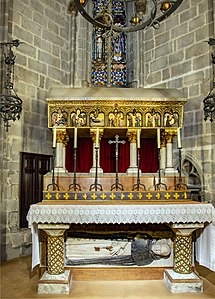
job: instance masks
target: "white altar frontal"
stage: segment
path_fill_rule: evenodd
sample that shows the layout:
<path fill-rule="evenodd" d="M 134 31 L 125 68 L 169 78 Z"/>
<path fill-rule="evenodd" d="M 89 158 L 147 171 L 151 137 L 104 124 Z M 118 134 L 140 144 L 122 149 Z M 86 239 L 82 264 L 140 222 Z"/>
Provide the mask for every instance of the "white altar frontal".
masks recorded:
<path fill-rule="evenodd" d="M 48 294 L 69 293 L 72 279 L 76 279 L 77 270 L 90 273 L 88 279 L 94 279 L 93 272 L 108 273 L 110 279 L 115 272 L 120 279 L 119 271 L 124 271 L 124 279 L 130 279 L 133 272 L 133 279 L 144 279 L 150 271 L 156 275 L 152 279 L 164 279 L 167 288 L 172 292 L 203 292 L 203 283 L 193 268 L 193 245 L 195 232 L 202 230 L 200 237 L 197 241 L 196 260 L 205 262 L 203 257 L 204 243 L 214 230 L 215 214 L 212 204 L 194 201 L 181 171 L 181 141 L 180 130 L 183 125 L 183 108 L 186 101 L 177 90 L 129 88 L 53 88 L 47 98 L 48 106 L 48 125 L 53 135 L 53 163 L 52 172 L 44 176 L 44 189 L 42 202 L 31 205 L 27 218 L 32 231 L 32 267 L 39 265 L 44 272 L 40 278 L 38 285 L 38 294 Z M 72 250 L 74 243 L 69 240 L 77 232 L 89 238 L 89 233 L 94 236 L 93 240 L 100 237 L 99 244 L 88 240 L 88 248 L 92 247 L 94 251 L 84 257 L 84 263 L 89 262 L 87 257 L 93 257 L 106 265 L 101 267 L 91 267 L 83 265 L 79 267 L 74 266 L 73 258 L 77 249 Z M 103 169 L 107 163 L 107 147 L 112 143 L 115 148 L 115 154 L 112 160 L 115 164 L 114 172 Z M 119 173 L 119 148 L 126 142 L 127 159 L 124 173 Z M 179 158 L 179 171 L 174 168 L 173 153 L 173 143 L 176 138 Z M 144 173 L 140 170 L 141 160 L 150 166 L 156 160 L 158 166 L 155 170 Z M 206 252 L 211 258 L 212 270 L 215 270 L 214 243 L 210 241 Z M 124 253 L 120 257 L 118 249 L 114 249 L 113 243 L 108 244 L 107 240 L 110 233 L 113 240 L 122 243 L 120 247 Z M 154 145 L 154 157 L 149 161 L 151 147 L 145 156 L 142 150 L 147 142 Z M 80 169 L 89 161 L 89 171 L 76 171 L 77 154 L 79 157 Z M 71 170 L 66 169 L 68 149 L 69 145 L 69 164 L 73 163 Z M 108 256 L 103 254 L 105 250 L 111 257 L 111 264 Z M 85 153 L 86 143 L 89 149 Z"/>

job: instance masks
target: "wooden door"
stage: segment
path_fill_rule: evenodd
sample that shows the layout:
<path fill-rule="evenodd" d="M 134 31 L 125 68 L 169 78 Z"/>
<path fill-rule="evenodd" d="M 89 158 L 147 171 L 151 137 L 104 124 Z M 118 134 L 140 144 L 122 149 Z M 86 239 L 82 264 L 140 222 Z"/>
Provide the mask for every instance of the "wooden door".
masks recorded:
<path fill-rule="evenodd" d="M 28 227 L 28 223 L 26 219 L 27 214 L 31 204 L 36 203 L 42 200 L 43 182 L 43 177 L 46 173 L 50 171 L 51 159 L 51 155 L 45 155 L 21 152 L 20 155 L 20 195 L 20 228 L 24 228 Z"/>

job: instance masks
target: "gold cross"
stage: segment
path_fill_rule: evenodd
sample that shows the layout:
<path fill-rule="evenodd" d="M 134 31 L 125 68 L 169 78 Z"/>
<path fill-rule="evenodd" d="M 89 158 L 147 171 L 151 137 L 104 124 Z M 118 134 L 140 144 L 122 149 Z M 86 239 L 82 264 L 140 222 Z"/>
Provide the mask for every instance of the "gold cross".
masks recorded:
<path fill-rule="evenodd" d="M 60 197 L 59 193 L 57 192 L 55 196 L 56 199 L 58 200 Z"/>
<path fill-rule="evenodd" d="M 97 197 L 97 196 L 94 192 L 91 196 L 91 197 L 94 201 Z"/>
<path fill-rule="evenodd" d="M 111 199 L 113 200 L 116 196 L 112 193 L 110 196 Z"/>
<path fill-rule="evenodd" d="M 128 197 L 130 200 L 133 199 L 133 194 L 131 192 L 128 196 Z"/>
<path fill-rule="evenodd" d="M 168 193 L 166 193 L 164 197 L 167 199 L 168 199 L 172 196 Z"/>
<path fill-rule="evenodd" d="M 176 199 L 180 198 L 179 197 L 179 194 L 177 193 L 176 193 L 172 196 Z"/>
<path fill-rule="evenodd" d="M 123 197 L 125 197 L 123 193 L 121 193 L 120 198 L 123 199 L 125 198 Z"/>
<path fill-rule="evenodd" d="M 49 199 L 53 197 L 52 196 L 48 191 L 48 193 L 45 197 L 49 200 Z"/>
<path fill-rule="evenodd" d="M 83 194 L 83 199 L 86 200 L 87 198 L 87 194 L 85 194 L 87 193 Z"/>
<path fill-rule="evenodd" d="M 149 199 L 153 198 L 152 197 L 151 193 L 147 193 L 146 197 Z"/>
<path fill-rule="evenodd" d="M 103 193 L 102 192 L 101 198 L 104 200 L 107 196 Z"/>
<path fill-rule="evenodd" d="M 141 193 L 139 193 L 138 196 L 139 199 L 143 199 L 141 198 L 143 197 Z"/>
<path fill-rule="evenodd" d="M 159 200 L 161 196 L 159 192 L 157 192 L 156 197 L 158 200 Z"/>
<path fill-rule="evenodd" d="M 67 192 L 63 197 L 67 200 L 69 199 L 69 196 Z"/>
<path fill-rule="evenodd" d="M 184 192 L 184 199 L 187 199 L 187 194 L 188 193 Z"/>

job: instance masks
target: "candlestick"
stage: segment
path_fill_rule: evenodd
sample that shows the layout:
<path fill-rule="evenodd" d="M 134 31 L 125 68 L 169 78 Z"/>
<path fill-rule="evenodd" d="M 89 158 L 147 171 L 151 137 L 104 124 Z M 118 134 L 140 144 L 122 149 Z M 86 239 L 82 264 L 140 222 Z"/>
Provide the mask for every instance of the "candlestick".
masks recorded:
<path fill-rule="evenodd" d="M 57 130 L 55 126 L 53 129 L 53 146 L 51 147 L 56 148 L 56 140 Z"/>
<path fill-rule="evenodd" d="M 177 131 L 177 138 L 178 144 L 178 148 L 182 148 L 181 143 L 181 137 L 180 132 L 180 128 L 178 128 Z"/>
<path fill-rule="evenodd" d="M 139 150 L 140 146 L 140 129 L 137 129 L 137 147 Z"/>
<path fill-rule="evenodd" d="M 77 127 L 75 127 L 74 130 L 74 148 L 77 148 Z"/>
<path fill-rule="evenodd" d="M 96 134 L 96 140 L 95 147 L 97 147 L 98 149 L 99 145 L 99 130 L 97 127 Z"/>
<path fill-rule="evenodd" d="M 158 128 L 157 131 L 157 148 L 160 149 L 160 128 Z"/>

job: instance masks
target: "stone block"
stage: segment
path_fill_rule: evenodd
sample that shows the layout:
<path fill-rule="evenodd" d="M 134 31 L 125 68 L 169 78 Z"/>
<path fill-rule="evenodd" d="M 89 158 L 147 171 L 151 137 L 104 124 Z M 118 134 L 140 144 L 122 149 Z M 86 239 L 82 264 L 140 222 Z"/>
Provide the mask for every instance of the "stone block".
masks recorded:
<path fill-rule="evenodd" d="M 179 75 L 183 75 L 191 72 L 192 68 L 192 64 L 191 59 L 190 61 L 186 61 L 182 63 L 178 64 L 174 66 L 171 66 L 171 71 L 172 77 L 178 77 Z"/>
<path fill-rule="evenodd" d="M 172 65 L 178 63 L 182 63 L 180 62 L 184 60 L 184 51 L 180 50 L 180 51 L 173 52 L 173 53 L 169 55 L 169 61 L 170 65 Z"/>
<path fill-rule="evenodd" d="M 38 283 L 38 294 L 69 294 L 70 292 L 72 282 L 71 273 L 69 270 L 66 270 L 63 274 L 55 275 L 48 274 L 47 272 L 44 273 Z"/>
<path fill-rule="evenodd" d="M 191 6 L 193 7 L 189 7 L 189 9 L 187 9 L 184 11 L 180 13 L 180 24 L 181 24 L 188 21 L 189 20 L 191 20 L 197 16 L 197 7 L 195 6 Z"/>
<path fill-rule="evenodd" d="M 47 75 L 47 65 L 44 63 L 40 63 L 40 61 L 36 60 L 29 59 L 28 62 L 29 60 L 29 68 L 33 71 L 38 73 L 41 74 Z"/>
<path fill-rule="evenodd" d="M 190 59 L 198 56 L 204 54 L 206 54 L 206 45 L 204 43 L 200 42 L 195 44 L 194 44 L 190 46 L 185 49 L 184 48 L 185 54 L 185 59 Z"/>
<path fill-rule="evenodd" d="M 195 28 L 200 28 L 204 26 L 206 23 L 205 15 L 203 14 L 200 15 L 196 17 L 197 18 L 191 17 L 189 19 L 189 31 L 194 31 L 197 29 Z M 196 10 L 196 7 L 193 8 Z"/>
<path fill-rule="evenodd" d="M 208 66 L 208 55 L 200 55 L 202 56 L 198 56 L 198 57 L 193 59 L 193 70 L 198 70 L 204 68 Z"/>
<path fill-rule="evenodd" d="M 24 30 L 20 27 L 16 25 L 14 25 L 14 35 L 19 37 L 20 40 L 26 42 L 31 43 L 29 44 L 33 44 L 33 34 L 29 32 Z"/>
<path fill-rule="evenodd" d="M 10 241 L 12 248 L 20 248 L 20 246 L 24 243 L 24 239 L 22 234 L 18 232 L 13 232 L 15 233 L 10 233 L 9 236 Z"/>
<path fill-rule="evenodd" d="M 41 27 L 47 27 L 48 22 L 47 18 L 46 18 L 40 13 L 36 11 L 34 11 L 33 16 L 32 18 L 34 22 L 38 23 Z"/>
<path fill-rule="evenodd" d="M 38 36 L 34 36 L 34 46 L 39 49 L 49 53 L 50 51 L 51 53 L 51 48 L 52 48 L 50 43 L 46 40 L 45 40 Z"/>
<path fill-rule="evenodd" d="M 168 289 L 173 293 L 202 293 L 203 291 L 203 282 L 198 275 L 193 272 L 189 274 L 181 274 L 177 273 L 172 270 L 165 270 L 164 273 L 164 281 Z"/>
<path fill-rule="evenodd" d="M 181 36 L 187 34 L 189 32 L 188 29 L 188 22 L 186 23 L 181 24 L 178 26 L 173 25 L 172 29 L 171 30 L 170 40 L 178 39 L 180 35 Z"/>

